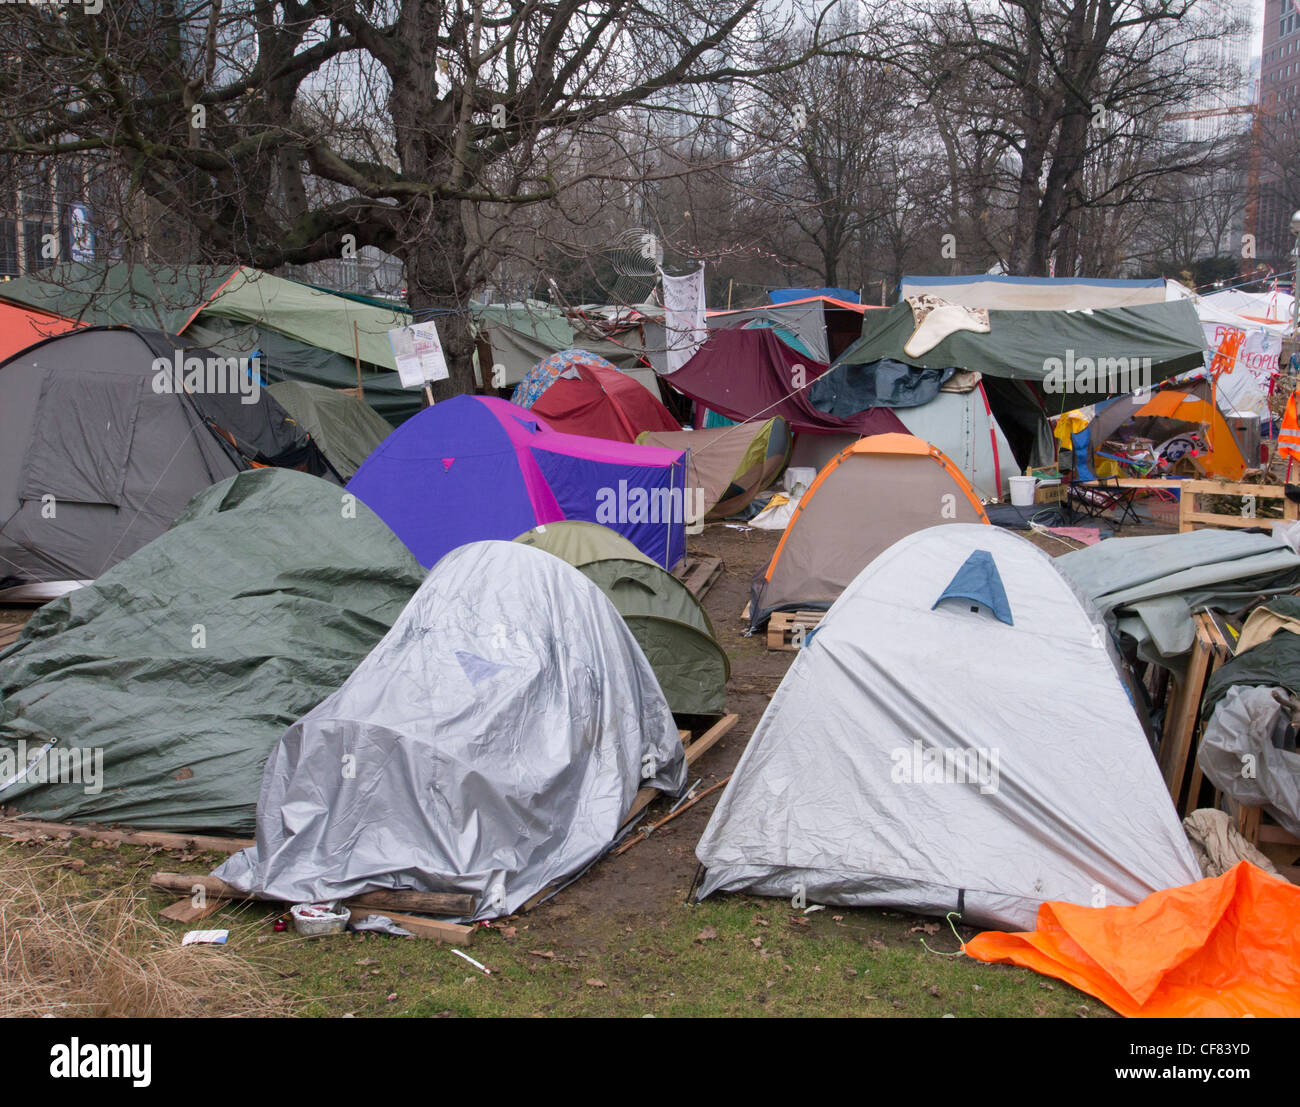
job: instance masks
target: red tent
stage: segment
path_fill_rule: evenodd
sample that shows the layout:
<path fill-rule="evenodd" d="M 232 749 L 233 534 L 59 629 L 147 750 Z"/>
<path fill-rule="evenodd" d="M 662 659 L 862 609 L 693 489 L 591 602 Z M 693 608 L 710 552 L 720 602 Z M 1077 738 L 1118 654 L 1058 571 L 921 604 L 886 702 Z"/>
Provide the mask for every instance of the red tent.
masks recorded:
<path fill-rule="evenodd" d="M 531 405 L 531 411 L 544 418 L 555 431 L 632 443 L 643 431 L 678 431 L 682 426 L 646 387 L 602 358 L 583 351 L 560 351 L 538 364 L 516 391 L 515 401 L 519 402 L 521 392 L 530 381 L 551 379 L 543 392 Z M 549 364 L 559 360 L 559 366 Z"/>
<path fill-rule="evenodd" d="M 0 361 L 6 360 L 13 355 L 46 338 L 67 332 L 82 325 L 73 320 L 0 301 Z M 4 289 L 0 284 L 0 293 Z"/>

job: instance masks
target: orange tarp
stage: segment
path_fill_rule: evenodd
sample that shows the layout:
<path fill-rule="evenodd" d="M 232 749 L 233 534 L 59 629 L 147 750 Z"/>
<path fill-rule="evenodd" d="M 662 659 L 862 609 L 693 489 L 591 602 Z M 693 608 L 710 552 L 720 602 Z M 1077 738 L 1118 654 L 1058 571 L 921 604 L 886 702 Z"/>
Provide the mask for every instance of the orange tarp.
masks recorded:
<path fill-rule="evenodd" d="M 1300 888 L 1242 861 L 1222 876 L 1154 893 L 1135 906 L 1092 908 L 1054 901 L 1041 905 L 1036 931 L 1021 933 L 983 932 L 964 946 L 966 954 L 983 961 L 1015 963 L 1068 982 L 1128 1017 L 1300 1017 Z"/>
<path fill-rule="evenodd" d="M 0 362 L 33 344 L 55 335 L 64 333 L 81 325 L 77 321 L 6 303 L 0 302 Z M 0 293 L 4 289 L 0 283 Z"/>

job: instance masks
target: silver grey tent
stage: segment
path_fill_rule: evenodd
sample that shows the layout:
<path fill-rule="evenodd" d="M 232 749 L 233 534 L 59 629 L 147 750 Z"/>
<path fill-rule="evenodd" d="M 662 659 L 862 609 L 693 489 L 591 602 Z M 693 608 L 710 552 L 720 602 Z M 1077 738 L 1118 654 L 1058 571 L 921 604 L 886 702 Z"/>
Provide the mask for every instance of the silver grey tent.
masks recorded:
<path fill-rule="evenodd" d="M 756 729 L 695 852 L 706 871 L 699 894 L 740 891 L 851 906 L 891 906 L 940 915 L 957 910 L 968 924 L 1031 930 L 1041 902 L 1132 904 L 1156 890 L 1200 879 L 1200 873 L 1106 645 L 1082 604 L 1045 554 L 1015 534 L 987 526 L 957 523 L 914 532 L 882 552 L 844 591 L 799 654 Z"/>
<path fill-rule="evenodd" d="M 557 879 L 579 872 L 612 843 L 640 786 L 647 785 L 678 793 L 686 783 L 686 766 L 677 728 L 650 666 L 610 600 L 577 570 L 538 548 L 488 540 L 459 547 L 441 559 L 388 633 L 340 689 L 287 730 L 267 763 L 258 803 L 256 846 L 225 863 L 216 874 L 252 895 L 292 902 L 336 899 L 381 889 L 459 892 L 475 896 L 475 919 L 508 914 Z"/>

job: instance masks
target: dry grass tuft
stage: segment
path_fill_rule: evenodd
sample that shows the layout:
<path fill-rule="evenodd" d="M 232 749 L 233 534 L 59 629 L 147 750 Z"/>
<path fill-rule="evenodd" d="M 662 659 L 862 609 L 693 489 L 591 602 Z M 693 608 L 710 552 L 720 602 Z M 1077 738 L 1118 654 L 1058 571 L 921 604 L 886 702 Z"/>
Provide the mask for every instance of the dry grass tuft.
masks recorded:
<path fill-rule="evenodd" d="M 22 857 L 0 848 L 0 1017 L 246 1017 L 287 1014 L 285 1001 L 269 998 L 259 967 L 223 946 L 180 946 L 180 935 L 163 927 L 151 916 L 143 890 L 124 888 L 97 899 L 84 900 L 70 874 L 60 869 L 62 858 L 41 855 Z"/>

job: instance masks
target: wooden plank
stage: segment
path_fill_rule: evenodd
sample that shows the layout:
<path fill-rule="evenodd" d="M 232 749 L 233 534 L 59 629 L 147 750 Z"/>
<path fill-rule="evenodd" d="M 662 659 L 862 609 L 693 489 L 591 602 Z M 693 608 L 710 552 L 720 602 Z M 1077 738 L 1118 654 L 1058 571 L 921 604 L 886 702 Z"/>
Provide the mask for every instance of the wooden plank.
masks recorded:
<path fill-rule="evenodd" d="M 348 902 L 360 907 L 441 915 L 466 916 L 472 914 L 474 909 L 473 896 L 469 894 L 426 892 L 407 890 L 381 890 L 353 897 Z M 153 874 L 149 884 L 156 889 L 191 895 L 195 888 L 202 888 L 210 898 L 242 900 L 248 897 L 216 876 L 162 872 Z"/>
<path fill-rule="evenodd" d="M 217 897 L 206 898 L 203 907 L 196 906 L 193 901 L 193 897 L 186 897 L 161 910 L 159 915 L 172 921 L 189 924 L 205 918 L 227 905 L 232 901 Z"/>
<path fill-rule="evenodd" d="M 97 826 L 50 822 L 19 818 L 0 818 L 0 835 L 17 835 L 28 836 L 33 832 L 44 833 L 53 836 L 68 834 L 78 837 L 110 843 L 148 846 L 197 852 L 209 851 L 231 853 L 254 846 L 255 840 L 161 832 L 102 828 Z"/>
<path fill-rule="evenodd" d="M 721 558 L 715 555 L 703 555 L 697 558 L 689 559 L 681 568 L 681 572 L 678 578 L 698 599 L 702 598 L 721 574 L 723 566 Z"/>
<path fill-rule="evenodd" d="M 382 916 L 419 937 L 461 946 L 471 946 L 474 928 L 469 926 L 355 905 L 352 901 L 347 905 L 352 914 L 351 921 L 359 921 L 372 916 Z"/>
<path fill-rule="evenodd" d="M 738 714 L 728 714 L 721 719 L 687 747 L 685 756 L 688 766 L 692 765 L 735 726 L 739 719 Z M 625 826 L 638 815 L 662 792 L 658 789 L 646 787 L 639 790 L 621 826 Z"/>
<path fill-rule="evenodd" d="M 1259 498 L 1279 499 L 1285 497 L 1285 486 L 1260 484 L 1224 482 L 1201 479 L 1190 479 L 1174 482 L 1193 494 L 1213 494 L 1233 496 L 1254 496 Z"/>
<path fill-rule="evenodd" d="M 1205 512 L 1180 512 L 1180 533 L 1182 528 L 1190 529 L 1196 524 L 1200 524 L 1229 528 L 1244 528 L 1271 527 L 1275 524 L 1290 521 L 1285 519 L 1273 517 L 1244 517 L 1236 515 Z"/>
<path fill-rule="evenodd" d="M 1175 807 L 1179 808 L 1180 794 L 1197 719 L 1211 652 L 1207 635 L 1198 620 L 1196 634 L 1184 679 L 1177 683 L 1175 700 L 1171 707 L 1160 746 L 1158 761 Z"/>

